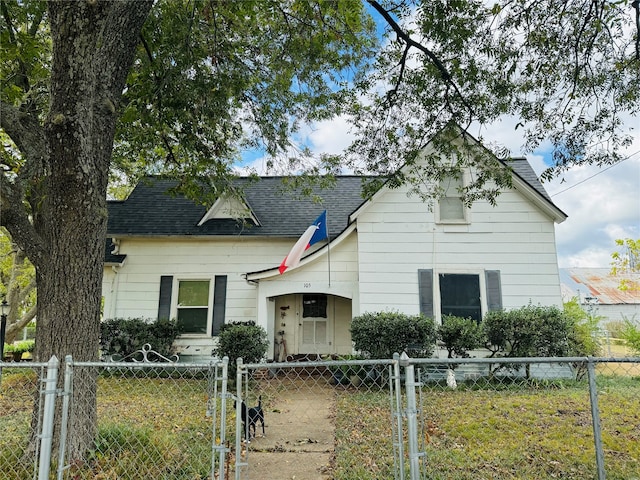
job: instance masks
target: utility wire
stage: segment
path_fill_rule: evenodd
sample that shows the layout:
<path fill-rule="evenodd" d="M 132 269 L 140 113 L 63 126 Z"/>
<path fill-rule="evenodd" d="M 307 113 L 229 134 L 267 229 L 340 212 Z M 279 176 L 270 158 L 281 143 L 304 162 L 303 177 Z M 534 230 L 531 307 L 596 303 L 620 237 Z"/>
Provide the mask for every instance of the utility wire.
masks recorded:
<path fill-rule="evenodd" d="M 594 174 L 570 186 L 565 189 L 555 193 L 549 196 L 553 197 L 560 194 L 565 192 L 579 185 L 616 166 L 636 155 L 640 153 L 640 151 L 637 151 L 622 159 L 618 162 L 602 170 L 601 170 Z"/>

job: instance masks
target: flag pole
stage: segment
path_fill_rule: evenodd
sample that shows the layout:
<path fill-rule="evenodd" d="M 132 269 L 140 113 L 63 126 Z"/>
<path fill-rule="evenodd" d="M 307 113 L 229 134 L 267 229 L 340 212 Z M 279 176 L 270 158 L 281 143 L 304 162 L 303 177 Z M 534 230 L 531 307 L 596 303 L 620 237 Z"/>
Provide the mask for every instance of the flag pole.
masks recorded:
<path fill-rule="evenodd" d="M 327 210 L 326 228 L 327 230 L 327 247 L 328 269 L 328 286 L 331 287 L 331 278 L 330 247 L 330 234 L 328 218 L 329 215 Z"/>

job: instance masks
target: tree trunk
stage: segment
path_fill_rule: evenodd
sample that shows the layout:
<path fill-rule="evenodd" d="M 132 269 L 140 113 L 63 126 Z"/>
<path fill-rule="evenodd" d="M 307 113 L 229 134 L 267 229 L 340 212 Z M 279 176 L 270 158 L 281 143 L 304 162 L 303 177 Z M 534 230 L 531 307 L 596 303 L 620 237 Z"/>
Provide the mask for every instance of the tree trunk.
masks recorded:
<path fill-rule="evenodd" d="M 39 361 L 46 361 L 54 354 L 63 362 L 66 355 L 72 355 L 74 361 L 96 361 L 98 356 L 99 322 L 107 214 L 106 205 L 106 190 L 115 129 L 117 107 L 134 54 L 141 28 L 151 6 L 150 1 L 87 2 L 52 1 L 49 6 L 53 50 L 50 111 L 45 126 L 50 156 L 39 185 L 40 204 L 34 214 L 34 228 L 48 249 L 36 265 L 38 322 L 35 358 Z M 74 374 L 74 384 L 70 418 L 68 451 L 71 459 L 81 458 L 93 442 L 96 426 L 96 374 L 79 368 Z M 54 444 L 58 446 L 59 418 L 55 429 Z"/>

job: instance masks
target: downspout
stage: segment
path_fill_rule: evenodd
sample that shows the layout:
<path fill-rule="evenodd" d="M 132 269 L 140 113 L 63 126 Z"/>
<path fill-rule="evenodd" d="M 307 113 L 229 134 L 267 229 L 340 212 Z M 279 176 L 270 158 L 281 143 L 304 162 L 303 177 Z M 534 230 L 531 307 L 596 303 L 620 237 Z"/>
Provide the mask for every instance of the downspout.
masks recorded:
<path fill-rule="evenodd" d="M 119 286 L 119 278 L 118 271 L 121 265 L 112 265 L 111 268 L 114 274 L 111 284 L 111 299 L 109 307 L 109 315 L 107 318 L 111 319 L 115 318 L 115 314 L 117 307 L 117 302 Z"/>

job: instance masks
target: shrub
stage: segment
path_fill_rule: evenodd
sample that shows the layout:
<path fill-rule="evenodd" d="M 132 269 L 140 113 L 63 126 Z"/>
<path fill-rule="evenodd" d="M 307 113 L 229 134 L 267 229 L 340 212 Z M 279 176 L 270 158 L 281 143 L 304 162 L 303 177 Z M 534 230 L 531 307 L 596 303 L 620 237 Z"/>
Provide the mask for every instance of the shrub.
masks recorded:
<path fill-rule="evenodd" d="M 640 326 L 632 321 L 628 319 L 624 319 L 625 326 L 622 332 L 622 338 L 626 340 L 627 344 L 635 354 L 640 354 Z"/>
<path fill-rule="evenodd" d="M 33 352 L 35 348 L 35 340 L 25 340 L 9 344 L 4 343 L 4 353 L 20 353 Z"/>
<path fill-rule="evenodd" d="M 528 305 L 511 311 L 493 311 L 486 314 L 483 320 L 483 326 L 488 343 L 487 347 L 492 351 L 492 356 L 499 355 L 509 357 L 538 357 L 565 356 L 570 353 L 570 342 L 571 320 L 558 308 L 554 306 L 549 307 Z"/>
<path fill-rule="evenodd" d="M 131 318 L 125 319 L 117 318 L 103 321 L 101 325 L 100 348 L 104 355 L 117 355 L 124 358 L 141 349 L 145 344 L 149 344 L 153 350 L 166 357 L 173 355 L 173 343 L 180 333 L 179 328 L 174 320 L 156 320 L 137 318 Z"/>
<path fill-rule="evenodd" d="M 597 356 L 600 352 L 600 345 L 598 341 L 599 331 L 599 323 L 600 317 L 589 315 L 580 305 L 575 298 L 564 304 L 564 312 L 570 321 L 569 340 L 569 350 L 568 355 L 573 356 Z"/>
<path fill-rule="evenodd" d="M 263 327 L 257 325 L 252 322 L 236 322 L 223 325 L 220 331 L 218 339 L 218 344 L 213 352 L 220 357 L 227 356 L 231 362 L 235 362 L 237 358 L 242 358 L 245 363 L 255 363 L 260 361 L 264 356 L 267 350 L 269 344 L 267 338 L 267 334 Z"/>
<path fill-rule="evenodd" d="M 481 347 L 484 343 L 484 333 L 482 327 L 474 320 L 470 318 L 464 318 L 451 315 L 443 316 L 442 323 L 437 329 L 438 338 L 443 342 L 448 351 L 448 358 L 466 358 L 469 356 L 467 352 L 476 348 Z"/>
<path fill-rule="evenodd" d="M 372 358 L 391 358 L 393 354 L 405 351 L 416 357 L 428 357 L 433 353 L 436 337 L 436 330 L 433 320 L 422 315 L 411 316 L 395 312 L 379 312 L 377 313 L 366 313 L 353 319 L 351 325 L 351 334 L 355 349 Z"/>

